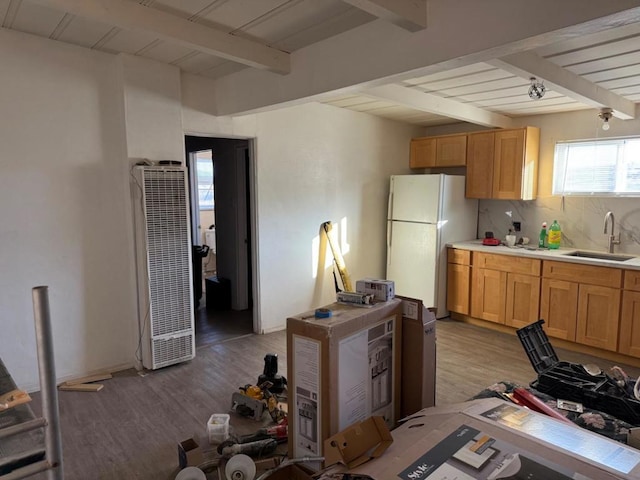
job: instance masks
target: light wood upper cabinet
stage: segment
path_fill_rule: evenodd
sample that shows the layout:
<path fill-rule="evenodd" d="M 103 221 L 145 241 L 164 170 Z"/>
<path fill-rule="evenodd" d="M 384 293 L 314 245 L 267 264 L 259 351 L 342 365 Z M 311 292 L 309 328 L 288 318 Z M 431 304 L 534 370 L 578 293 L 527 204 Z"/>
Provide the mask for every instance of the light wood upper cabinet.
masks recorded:
<path fill-rule="evenodd" d="M 471 198 L 486 198 L 520 200 L 530 200 L 536 198 L 537 188 L 537 170 L 539 150 L 539 129 L 534 127 L 503 130 L 470 134 L 467 152 L 467 186 L 466 197 Z"/>
<path fill-rule="evenodd" d="M 466 166 L 467 145 L 467 134 L 461 135 L 440 137 L 436 139 L 436 166 L 441 167 L 445 167 Z"/>
<path fill-rule="evenodd" d="M 494 132 L 469 134 L 467 145 L 467 156 L 468 158 L 466 176 L 466 198 L 491 198 L 493 190 L 493 174 L 494 154 L 495 136 Z"/>
<path fill-rule="evenodd" d="M 410 168 L 417 168 L 448 167 L 458 167 L 466 165 L 467 146 L 467 134 L 450 135 L 435 137 L 427 137 L 411 139 L 410 162 Z"/>
<path fill-rule="evenodd" d="M 419 138 L 417 139 L 412 139 L 410 146 L 410 168 L 428 168 L 436 166 L 436 138 Z"/>

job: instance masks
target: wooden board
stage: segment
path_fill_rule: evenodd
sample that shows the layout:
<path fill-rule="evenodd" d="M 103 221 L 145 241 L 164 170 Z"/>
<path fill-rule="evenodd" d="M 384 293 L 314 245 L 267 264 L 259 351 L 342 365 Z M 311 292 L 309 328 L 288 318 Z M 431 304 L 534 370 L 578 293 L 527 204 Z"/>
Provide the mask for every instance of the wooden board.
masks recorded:
<path fill-rule="evenodd" d="M 77 379 L 65 381 L 62 385 L 66 385 L 69 386 L 73 385 L 90 383 L 103 380 L 112 379 L 113 377 L 111 373 L 106 372 L 78 378 Z"/>
<path fill-rule="evenodd" d="M 59 390 L 68 391 L 94 392 L 100 391 L 104 386 L 103 384 L 88 383 L 86 384 L 81 384 L 69 385 L 63 384 L 59 386 Z"/>
<path fill-rule="evenodd" d="M 31 401 L 31 398 L 28 393 L 22 390 L 16 389 L 0 395 L 0 411 L 8 410 L 8 409 L 18 405 L 26 403 Z"/>

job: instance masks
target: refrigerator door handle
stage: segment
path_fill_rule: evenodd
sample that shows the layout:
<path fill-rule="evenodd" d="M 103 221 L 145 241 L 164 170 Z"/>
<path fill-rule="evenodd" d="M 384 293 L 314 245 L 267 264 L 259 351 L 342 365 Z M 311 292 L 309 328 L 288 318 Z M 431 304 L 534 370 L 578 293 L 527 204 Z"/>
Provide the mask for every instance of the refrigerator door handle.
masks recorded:
<path fill-rule="evenodd" d="M 389 220 L 393 218 L 393 197 L 394 199 L 393 191 L 391 191 L 389 195 L 388 202 L 388 214 L 387 219 L 389 219 Z"/>
<path fill-rule="evenodd" d="M 387 233 L 387 264 L 390 264 L 391 260 L 391 252 L 392 240 L 393 236 L 392 234 L 393 226 L 393 222 L 389 220 L 388 224 Z"/>

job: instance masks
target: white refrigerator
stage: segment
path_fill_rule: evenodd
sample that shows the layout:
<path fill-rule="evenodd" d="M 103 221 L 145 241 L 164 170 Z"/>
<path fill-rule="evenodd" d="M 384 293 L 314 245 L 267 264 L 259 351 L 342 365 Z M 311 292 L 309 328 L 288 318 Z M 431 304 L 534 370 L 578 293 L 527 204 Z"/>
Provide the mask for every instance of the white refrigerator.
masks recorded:
<path fill-rule="evenodd" d="M 447 317 L 446 303 L 447 243 L 476 239 L 477 235 L 478 201 L 465 198 L 465 177 L 441 174 L 426 174 L 424 175 L 391 175 L 387 223 L 387 264 L 386 279 L 395 281 L 395 294 L 424 300 L 424 306 L 437 308 L 436 318 Z"/>

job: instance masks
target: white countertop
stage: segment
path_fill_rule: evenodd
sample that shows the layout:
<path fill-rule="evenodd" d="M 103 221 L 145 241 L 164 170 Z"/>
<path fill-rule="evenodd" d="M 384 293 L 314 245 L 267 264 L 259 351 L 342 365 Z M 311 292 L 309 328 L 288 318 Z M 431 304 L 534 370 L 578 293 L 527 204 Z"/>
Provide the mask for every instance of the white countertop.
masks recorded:
<path fill-rule="evenodd" d="M 509 247 L 504 245 L 494 246 L 486 246 L 482 244 L 482 240 L 470 240 L 472 241 L 456 242 L 447 244 L 447 247 L 457 248 L 467 250 L 532 258 L 544 260 L 564 261 L 574 263 L 634 270 L 640 270 L 640 257 L 634 257 L 630 260 L 620 261 L 606 259 L 602 259 L 568 256 L 567 254 L 578 251 L 585 252 L 590 252 L 598 254 L 607 254 L 607 252 L 601 251 L 592 251 L 573 248 L 561 248 L 557 250 L 539 249 L 532 245 Z"/>

